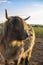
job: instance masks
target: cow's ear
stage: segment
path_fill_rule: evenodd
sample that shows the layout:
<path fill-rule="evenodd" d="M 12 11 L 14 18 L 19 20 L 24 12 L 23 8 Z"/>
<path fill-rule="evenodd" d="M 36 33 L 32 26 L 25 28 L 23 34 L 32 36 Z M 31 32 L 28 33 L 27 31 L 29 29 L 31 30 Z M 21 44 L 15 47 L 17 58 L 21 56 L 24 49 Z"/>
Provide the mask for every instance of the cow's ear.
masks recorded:
<path fill-rule="evenodd" d="M 7 9 L 5 9 L 5 16 L 7 20 L 8 18 Z"/>
<path fill-rule="evenodd" d="M 28 17 L 24 19 L 25 21 L 29 19 L 30 17 L 31 16 Z"/>

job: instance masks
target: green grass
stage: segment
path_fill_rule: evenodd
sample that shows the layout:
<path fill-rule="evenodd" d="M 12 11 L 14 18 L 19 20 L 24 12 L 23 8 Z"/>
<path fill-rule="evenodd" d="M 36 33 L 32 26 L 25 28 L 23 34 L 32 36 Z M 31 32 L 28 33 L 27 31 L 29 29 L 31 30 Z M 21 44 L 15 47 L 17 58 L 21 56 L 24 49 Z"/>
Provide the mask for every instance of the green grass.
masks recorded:
<path fill-rule="evenodd" d="M 36 34 L 43 34 L 43 27 L 33 27 Z"/>

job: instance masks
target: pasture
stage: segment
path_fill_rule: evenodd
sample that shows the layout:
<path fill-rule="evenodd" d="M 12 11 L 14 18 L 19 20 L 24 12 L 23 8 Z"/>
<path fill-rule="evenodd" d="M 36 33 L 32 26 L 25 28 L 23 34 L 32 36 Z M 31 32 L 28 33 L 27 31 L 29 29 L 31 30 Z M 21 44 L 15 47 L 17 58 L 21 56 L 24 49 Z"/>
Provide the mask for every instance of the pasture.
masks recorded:
<path fill-rule="evenodd" d="M 35 32 L 35 33 L 41 35 L 39 34 L 43 34 L 43 27 L 33 27 Z"/>

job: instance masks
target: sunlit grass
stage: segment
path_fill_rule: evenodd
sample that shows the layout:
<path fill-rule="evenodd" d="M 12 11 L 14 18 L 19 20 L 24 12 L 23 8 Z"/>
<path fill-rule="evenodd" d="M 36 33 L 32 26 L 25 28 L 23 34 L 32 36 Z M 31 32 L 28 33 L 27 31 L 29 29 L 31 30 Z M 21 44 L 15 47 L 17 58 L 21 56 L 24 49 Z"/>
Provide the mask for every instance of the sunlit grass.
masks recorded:
<path fill-rule="evenodd" d="M 33 27 L 36 34 L 43 34 L 43 27 Z"/>

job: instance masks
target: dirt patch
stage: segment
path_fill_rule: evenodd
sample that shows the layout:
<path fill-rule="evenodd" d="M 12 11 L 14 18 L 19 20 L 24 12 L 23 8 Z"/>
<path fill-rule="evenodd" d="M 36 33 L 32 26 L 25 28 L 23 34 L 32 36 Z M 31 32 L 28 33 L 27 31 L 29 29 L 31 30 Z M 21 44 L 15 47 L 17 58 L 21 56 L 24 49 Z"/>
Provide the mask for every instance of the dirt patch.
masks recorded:
<path fill-rule="evenodd" d="M 42 65 L 43 63 L 43 35 L 36 35 L 35 44 L 33 49 L 32 56 L 30 60 L 30 65 L 40 65 L 38 64 Z"/>

